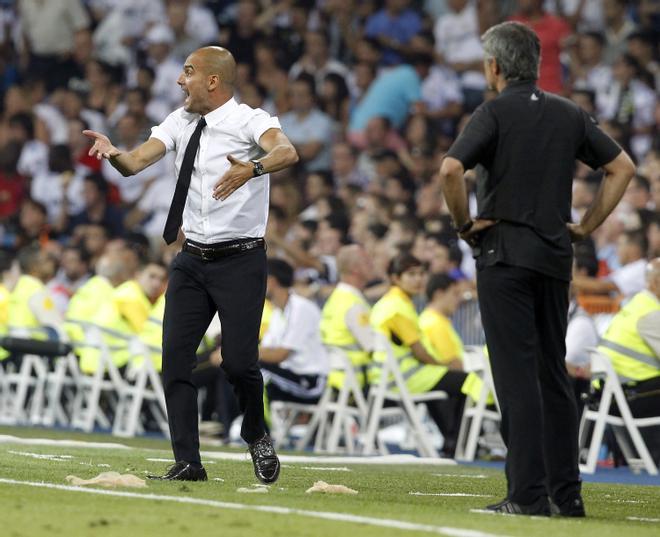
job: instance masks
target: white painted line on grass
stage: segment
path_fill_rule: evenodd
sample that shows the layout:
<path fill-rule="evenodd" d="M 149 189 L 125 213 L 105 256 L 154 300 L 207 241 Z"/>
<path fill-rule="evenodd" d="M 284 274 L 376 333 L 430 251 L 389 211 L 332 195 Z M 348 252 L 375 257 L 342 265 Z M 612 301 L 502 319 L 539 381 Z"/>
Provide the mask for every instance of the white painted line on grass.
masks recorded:
<path fill-rule="evenodd" d="M 19 451 L 7 450 L 8 453 L 16 455 L 28 457 L 36 459 L 54 461 L 62 462 L 66 461 L 70 461 L 74 457 L 69 455 L 43 454 Z"/>
<path fill-rule="evenodd" d="M 389 465 L 393 464 L 402 465 L 426 465 L 445 466 L 449 465 L 454 466 L 458 464 L 453 459 L 416 457 L 408 454 L 400 454 L 398 455 L 362 456 L 323 456 L 279 455 L 280 463 L 309 464 L 335 464 L 339 465 L 356 464 L 372 465 L 377 464 Z M 203 459 L 216 459 L 241 461 L 250 460 L 248 453 L 202 451 L 201 455 Z"/>
<path fill-rule="evenodd" d="M 403 465 L 452 466 L 456 466 L 457 462 L 451 459 L 420 457 L 408 454 L 399 454 L 397 455 L 373 456 L 314 456 L 280 455 L 279 458 L 282 463 L 331 464 L 343 465 L 350 464 L 363 464 L 368 465 L 379 464 L 388 465 L 392 464 Z M 115 443 L 89 442 L 66 440 L 57 440 L 34 438 L 23 438 L 7 435 L 0 435 L 0 443 L 13 443 L 25 445 L 41 445 L 71 447 L 94 448 L 104 449 L 108 448 L 133 450 L 135 448 L 122 444 Z M 202 451 L 201 455 L 205 460 L 212 459 L 242 461 L 250 461 L 248 453 L 232 452 Z"/>
<path fill-rule="evenodd" d="M 0 435 L 0 443 L 13 443 L 27 445 L 42 445 L 68 447 L 96 448 L 129 449 L 133 449 L 127 445 L 116 443 L 92 442 L 69 440 L 57 440 L 41 438 L 24 438 L 8 435 Z"/>
<path fill-rule="evenodd" d="M 410 491 L 408 495 L 419 496 L 430 496 L 453 497 L 467 497 L 488 498 L 493 497 L 492 495 L 488 495 L 465 493 L 427 493 L 414 491 Z"/>
<path fill-rule="evenodd" d="M 418 531 L 444 535 L 451 537 L 504 537 L 506 536 L 482 532 L 484 531 L 416 523 L 392 519 L 382 519 L 336 512 L 315 511 L 268 505 L 253 505 L 196 498 L 151 494 L 144 494 L 132 492 L 85 488 L 41 482 L 34 482 L 0 478 L 1 483 L 76 492 L 130 498 L 157 501 L 166 501 L 226 509 L 261 512 L 285 515 L 293 515 L 326 520 L 362 524 L 372 526 L 411 531 Z"/>
<path fill-rule="evenodd" d="M 487 479 L 489 476 L 481 474 L 457 474 L 437 473 L 433 473 L 432 476 L 439 477 L 463 478 L 466 479 Z"/>
<path fill-rule="evenodd" d="M 286 465 L 282 465 L 283 468 L 293 468 L 306 470 L 321 471 L 349 472 L 353 471 L 346 467 L 333 467 L 311 466 L 302 466 Z"/>
<path fill-rule="evenodd" d="M 151 462 L 159 462 L 171 464 L 174 464 L 175 462 L 173 459 L 169 458 L 147 458 L 144 460 Z M 217 464 L 215 463 L 217 462 L 213 461 L 204 460 L 203 463 L 206 464 Z"/>
<path fill-rule="evenodd" d="M 659 518 L 636 517 L 630 516 L 625 518 L 627 518 L 627 520 L 635 521 L 650 522 L 655 523 L 660 522 L 660 518 Z"/>

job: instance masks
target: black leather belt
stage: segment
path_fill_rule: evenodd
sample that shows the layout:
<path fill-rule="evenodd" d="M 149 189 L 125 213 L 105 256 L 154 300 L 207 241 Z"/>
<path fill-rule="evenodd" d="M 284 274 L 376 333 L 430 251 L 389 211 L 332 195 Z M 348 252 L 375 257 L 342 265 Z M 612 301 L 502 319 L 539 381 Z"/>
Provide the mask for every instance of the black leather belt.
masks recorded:
<path fill-rule="evenodd" d="M 241 239 L 208 245 L 203 245 L 186 240 L 183 245 L 182 250 L 199 257 L 204 261 L 211 261 L 255 249 L 265 249 L 265 242 L 263 238 L 256 239 Z"/>

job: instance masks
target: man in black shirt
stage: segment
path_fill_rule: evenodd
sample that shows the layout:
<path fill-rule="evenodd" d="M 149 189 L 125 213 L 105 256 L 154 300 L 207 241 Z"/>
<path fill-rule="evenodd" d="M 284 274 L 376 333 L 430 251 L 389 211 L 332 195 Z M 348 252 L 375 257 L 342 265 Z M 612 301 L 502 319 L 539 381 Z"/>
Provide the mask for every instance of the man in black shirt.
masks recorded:
<path fill-rule="evenodd" d="M 504 513 L 550 515 L 551 508 L 563 516 L 585 516 L 580 490 L 576 406 L 565 366 L 565 340 L 572 255 L 571 241 L 585 238 L 598 227 L 617 204 L 634 172 L 634 164 L 621 148 L 598 128 L 593 119 L 570 101 L 537 89 L 540 43 L 534 31 L 519 23 L 505 23 L 495 26 L 483 35 L 485 73 L 490 87 L 499 93 L 498 97 L 480 106 L 446 155 L 440 170 L 444 194 L 458 233 L 473 246 L 476 259 L 479 301 L 497 395 L 502 411 L 502 434 L 508 449 L 506 468 L 508 487 L 506 499 L 488 508 Z M 571 191 L 575 159 L 606 172 L 595 200 L 579 224 L 570 223 Z M 477 167 L 478 218 L 473 221 L 469 215 L 463 170 Z"/>

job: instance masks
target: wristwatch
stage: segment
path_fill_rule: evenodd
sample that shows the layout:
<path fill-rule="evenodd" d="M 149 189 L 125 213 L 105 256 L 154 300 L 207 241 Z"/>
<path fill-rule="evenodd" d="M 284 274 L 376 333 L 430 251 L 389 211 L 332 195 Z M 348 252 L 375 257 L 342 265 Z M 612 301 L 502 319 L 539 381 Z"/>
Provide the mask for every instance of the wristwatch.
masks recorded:
<path fill-rule="evenodd" d="M 471 219 L 465 223 L 460 226 L 455 228 L 458 234 L 462 234 L 467 232 L 471 229 L 475 222 Z"/>
<path fill-rule="evenodd" d="M 257 177 L 263 175 L 265 172 L 263 164 L 258 160 L 250 160 L 250 161 L 253 165 L 253 177 Z"/>

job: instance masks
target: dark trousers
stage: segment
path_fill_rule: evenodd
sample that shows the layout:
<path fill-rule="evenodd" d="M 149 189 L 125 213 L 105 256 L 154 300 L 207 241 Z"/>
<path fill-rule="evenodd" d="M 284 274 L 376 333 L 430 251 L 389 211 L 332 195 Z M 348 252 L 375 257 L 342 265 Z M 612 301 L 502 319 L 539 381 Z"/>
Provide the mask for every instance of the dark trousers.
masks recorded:
<path fill-rule="evenodd" d="M 461 390 L 467 376 L 465 372 L 461 371 L 449 370 L 430 391 L 443 391 L 447 393 L 449 397 L 445 400 L 433 400 L 426 403 L 429 414 L 440 430 L 444 438 L 443 450 L 443 455 L 450 458 L 454 457 L 456 448 L 462 414 L 464 409 L 466 396 Z"/>
<path fill-rule="evenodd" d="M 233 386 L 244 418 L 241 433 L 242 438 L 250 444 L 265 434 L 263 407 L 263 379 L 258 365 L 258 334 L 265 296 L 266 274 L 266 254 L 264 249 L 255 249 L 210 261 L 204 261 L 191 253 L 180 252 L 172 264 L 167 291 L 163 327 L 163 377 L 169 424 L 175 461 L 200 462 L 198 424 L 197 389 L 192 380 L 192 372 L 196 365 L 195 352 L 214 314 L 218 311 L 222 329 L 221 347 L 223 359 L 222 368 Z"/>
<path fill-rule="evenodd" d="M 502 412 L 501 433 L 508 450 L 505 469 L 508 483 L 508 499 L 523 504 L 529 504 L 548 493 L 556 502 L 563 502 L 567 496 L 580 488 L 578 461 L 578 424 L 575 398 L 565 365 L 565 340 L 568 306 L 568 283 L 525 268 L 497 264 L 478 270 L 477 281 L 479 301 L 496 391 Z"/>

